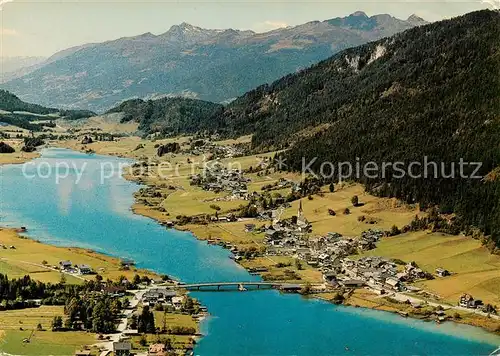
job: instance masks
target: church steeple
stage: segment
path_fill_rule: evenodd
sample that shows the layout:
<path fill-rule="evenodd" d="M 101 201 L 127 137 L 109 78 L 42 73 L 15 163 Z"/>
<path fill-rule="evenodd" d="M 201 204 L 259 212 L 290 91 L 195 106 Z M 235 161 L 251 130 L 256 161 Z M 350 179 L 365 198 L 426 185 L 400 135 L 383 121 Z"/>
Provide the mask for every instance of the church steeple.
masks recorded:
<path fill-rule="evenodd" d="M 303 226 L 307 225 L 307 220 L 305 219 L 302 204 L 302 200 L 299 201 L 299 206 L 297 216 L 297 223 L 299 226 Z"/>

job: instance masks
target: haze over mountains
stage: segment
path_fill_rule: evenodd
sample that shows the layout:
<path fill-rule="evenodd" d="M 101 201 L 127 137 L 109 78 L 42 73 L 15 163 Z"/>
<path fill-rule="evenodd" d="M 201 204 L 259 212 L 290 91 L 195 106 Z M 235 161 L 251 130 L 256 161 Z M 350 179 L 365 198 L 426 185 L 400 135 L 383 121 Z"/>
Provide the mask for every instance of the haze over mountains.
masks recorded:
<path fill-rule="evenodd" d="M 357 12 L 349 16 L 322 21 L 316 21 L 293 27 L 262 33 L 229 29 L 223 30 L 204 29 L 185 23 L 173 26 L 165 33 L 157 36 L 150 33 L 96 44 L 88 44 L 59 52 L 43 63 L 31 68 L 30 72 L 4 83 L 2 87 L 13 92 L 25 101 L 66 108 L 82 108 L 97 111 L 104 111 L 126 99 L 135 98 L 155 98 L 163 96 L 183 96 L 218 102 L 230 100 L 261 84 L 274 81 L 282 76 L 307 67 L 344 49 L 382 38 L 427 22 L 413 15 L 406 20 L 397 19 L 389 15 L 376 15 L 369 18 L 364 12 Z"/>
<path fill-rule="evenodd" d="M 25 57 L 18 56 L 14 57 L 0 57 L 1 67 L 3 74 L 13 72 L 23 68 L 30 67 L 34 65 L 42 62 L 47 59 L 44 57 Z"/>
<path fill-rule="evenodd" d="M 1 72 L 0 79 L 0 83 L 2 83 L 22 76 L 31 72 L 36 69 L 39 64 L 44 62 L 47 59 L 44 57 L 37 57 L 39 56 L 27 57 L 16 56 L 14 57 L 0 57 L 0 68 Z"/>

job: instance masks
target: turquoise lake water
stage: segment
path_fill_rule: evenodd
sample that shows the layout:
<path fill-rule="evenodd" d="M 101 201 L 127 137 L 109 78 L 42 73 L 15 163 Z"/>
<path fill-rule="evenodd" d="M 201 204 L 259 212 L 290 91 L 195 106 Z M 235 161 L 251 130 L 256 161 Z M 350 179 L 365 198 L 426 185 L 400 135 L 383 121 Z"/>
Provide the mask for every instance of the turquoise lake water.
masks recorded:
<path fill-rule="evenodd" d="M 26 165 L 8 165 L 0 168 L 0 224 L 4 226 L 28 226 L 29 236 L 54 245 L 83 247 L 118 257 L 134 259 L 140 268 L 146 268 L 175 277 L 185 282 L 226 281 L 247 281 L 256 279 L 230 259 L 228 251 L 195 239 L 191 234 L 163 228 L 154 221 L 134 214 L 130 210 L 133 200 L 132 194 L 139 189 L 138 185 L 125 180 L 118 174 L 101 182 L 102 167 L 108 175 L 111 166 L 115 167 L 126 160 L 101 156 L 91 156 L 63 149 L 45 149 L 42 157 Z M 479 329 L 450 323 L 440 325 L 402 318 L 393 314 L 334 305 L 316 300 L 307 300 L 298 295 L 282 295 L 276 291 L 256 291 L 252 292 L 199 292 L 191 294 L 207 306 L 212 316 L 201 325 L 204 336 L 195 348 L 195 354 L 203 355 L 487 355 L 500 345 L 500 339 Z M 54 174 L 55 166 L 65 161 L 73 167 L 66 178 L 57 183 Z M 79 173 L 82 178 L 76 183 Z"/>

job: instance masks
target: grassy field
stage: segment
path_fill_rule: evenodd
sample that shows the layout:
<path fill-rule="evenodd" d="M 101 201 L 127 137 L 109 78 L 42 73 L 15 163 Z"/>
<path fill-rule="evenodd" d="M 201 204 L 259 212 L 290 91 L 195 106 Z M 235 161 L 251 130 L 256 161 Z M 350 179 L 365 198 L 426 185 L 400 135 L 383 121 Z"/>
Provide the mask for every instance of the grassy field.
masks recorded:
<path fill-rule="evenodd" d="M 112 115 L 107 115 L 92 117 L 87 119 L 69 120 L 60 119 L 56 120 L 56 127 L 55 131 L 66 131 L 69 129 L 79 129 L 84 132 L 94 129 L 99 129 L 98 133 L 104 132 L 105 133 L 111 133 L 116 134 L 120 133 L 131 134 L 136 132 L 138 128 L 138 123 L 133 122 L 121 123 L 120 124 L 121 114 L 110 114 Z"/>
<path fill-rule="evenodd" d="M 0 248 L 0 273 L 6 274 L 11 278 L 18 278 L 28 274 L 33 278 L 45 282 L 59 282 L 61 278 L 60 272 L 52 270 L 50 267 L 58 265 L 59 261 L 68 260 L 75 264 L 86 264 L 90 266 L 97 272 L 105 278 L 116 280 L 122 275 L 131 280 L 136 273 L 153 277 L 157 277 L 153 273 L 145 271 L 138 271 L 134 269 L 125 271 L 120 269 L 120 264 L 118 259 L 96 253 L 88 250 L 76 248 L 67 248 L 57 247 L 40 243 L 33 240 L 19 237 L 13 229 L 0 229 L 0 243 L 8 247 L 13 245 L 15 249 L 5 248 L 7 249 Z M 94 275 L 83 276 L 79 276 L 80 278 L 65 274 L 66 283 L 82 283 L 81 278 L 90 279 L 96 278 Z M 46 267 L 42 264 L 46 261 Z"/>
<path fill-rule="evenodd" d="M 312 225 L 314 234 L 320 235 L 329 232 L 337 232 L 346 236 L 355 236 L 370 228 L 375 229 L 388 230 L 394 225 L 401 227 L 411 222 L 415 215 L 420 213 L 417 208 L 401 204 L 394 199 L 379 198 L 366 193 L 361 185 L 355 184 L 345 184 L 342 186 L 335 187 L 335 193 L 328 192 L 324 189 L 324 196 L 313 196 L 313 200 L 302 199 L 302 204 L 305 216 Z M 297 214 L 299 201 L 292 202 L 292 207 L 286 210 L 283 217 L 290 217 Z M 359 201 L 364 205 L 358 207 L 354 207 L 351 202 L 351 198 L 356 195 L 359 197 Z M 327 209 L 331 209 L 336 212 L 336 216 L 330 216 Z M 360 216 L 365 216 L 367 220 L 364 222 L 357 221 Z M 350 211 L 350 214 L 344 216 L 343 212 L 347 207 Z M 367 223 L 368 219 L 377 222 L 373 224 Z"/>
<path fill-rule="evenodd" d="M 14 164 L 23 163 L 32 160 L 40 155 L 36 152 L 27 153 L 21 151 L 22 146 L 24 145 L 24 141 L 20 139 L 0 139 L 0 142 L 4 142 L 9 145 L 15 149 L 15 153 L 0 153 L 0 165 L 5 164 Z"/>
<path fill-rule="evenodd" d="M 50 330 L 52 321 L 54 316 L 64 316 L 64 306 L 40 306 L 42 307 L 16 310 L 10 310 L 0 311 L 0 330 L 20 330 L 20 328 L 30 331 L 36 328 L 36 326 L 40 323 L 45 330 Z"/>
<path fill-rule="evenodd" d="M 62 274 L 60 272 L 51 270 L 46 268 L 36 266 L 26 262 L 9 259 L 10 260 L 0 260 L 0 273 L 5 274 L 9 276 L 9 278 L 21 278 L 26 275 L 30 275 L 34 279 L 42 281 L 48 283 L 57 283 L 61 281 Z M 84 282 L 83 280 L 67 274 L 64 274 L 67 284 L 81 284 Z"/>
<path fill-rule="evenodd" d="M 156 156 L 157 148 L 153 147 L 158 144 L 164 144 L 170 142 L 178 142 L 181 144 L 188 141 L 190 137 L 184 137 L 173 139 L 168 139 L 158 140 L 154 142 L 142 139 L 136 136 L 130 136 L 128 137 L 116 138 L 114 142 L 102 141 L 97 141 L 87 145 L 82 145 L 80 140 L 57 141 L 55 144 L 59 147 L 69 148 L 78 151 L 84 151 L 87 149 L 92 149 L 96 154 L 119 156 L 133 158 L 143 158 Z M 137 149 L 141 145 L 144 147 Z"/>
<path fill-rule="evenodd" d="M 182 314 L 178 313 L 165 313 L 161 311 L 154 311 L 155 323 L 156 326 L 161 327 L 164 325 L 164 320 L 167 327 L 176 327 L 174 326 L 183 327 L 191 327 L 198 331 L 198 325 L 191 315 Z"/>
<path fill-rule="evenodd" d="M 0 351 L 8 354 L 15 355 L 38 356 L 47 356 L 51 355 L 58 356 L 70 356 L 83 345 L 95 343 L 95 337 L 91 334 L 83 332 L 69 332 L 59 333 L 48 331 L 35 332 L 29 343 L 23 343 L 23 340 L 30 337 L 31 331 L 21 331 L 9 330 L 7 331 L 0 331 Z"/>
<path fill-rule="evenodd" d="M 420 282 L 420 286 L 441 296 L 448 302 L 455 304 L 462 293 L 470 293 L 476 298 L 489 303 L 500 305 L 500 256 L 491 254 L 480 242 L 469 237 L 461 236 L 454 236 L 438 233 L 430 233 L 422 231 L 384 239 L 379 243 L 376 249 L 369 251 L 364 255 L 374 255 L 400 259 L 407 262 L 414 261 L 423 269 L 432 272 L 438 267 L 447 269 L 454 274 L 451 276 L 424 282 Z"/>
<path fill-rule="evenodd" d="M 0 350 L 6 353 L 16 355 L 72 355 L 75 350 L 85 345 L 89 345 L 96 342 L 95 335 L 84 332 L 51 332 L 51 323 L 54 316 L 64 316 L 63 306 L 41 306 L 43 307 L 17 310 L 0 311 Z M 31 339 L 29 343 L 23 343 L 23 339 L 29 338 L 31 334 Z M 36 330 L 38 324 L 42 325 L 43 331 Z"/>
<path fill-rule="evenodd" d="M 422 287 L 440 295 L 447 301 L 455 303 L 460 294 L 467 292 L 485 301 L 500 304 L 500 257 L 491 255 L 476 241 L 466 237 L 449 236 L 420 232 L 386 239 L 379 243 L 378 248 L 367 253 L 410 261 L 414 260 L 424 269 L 433 271 L 439 266 L 454 272 L 453 276 L 420 283 Z M 312 223 L 313 235 L 321 235 L 330 232 L 337 232 L 347 236 L 355 236 L 370 228 L 388 230 L 394 225 L 401 227 L 409 223 L 417 214 L 421 214 L 417 206 L 404 205 L 394 199 L 378 198 L 366 193 L 361 185 L 345 183 L 336 185 L 335 192 L 331 193 L 324 186 L 321 195 L 314 195 L 312 200 L 304 198 L 302 202 L 305 217 Z M 136 212 L 162 221 L 173 220 L 179 215 L 215 214 L 210 205 L 219 205 L 221 214 L 248 202 L 242 201 L 214 201 L 225 195 L 208 192 L 189 185 L 189 176 L 198 171 L 187 161 L 200 161 L 202 157 L 190 157 L 183 155 L 167 155 L 161 158 L 156 157 L 154 144 L 176 141 L 182 143 L 189 139 L 188 138 L 163 140 L 155 142 L 145 141 L 138 138 L 124 138 L 112 144 L 101 142 L 88 145 L 98 153 L 119 155 L 136 158 L 153 158 L 158 161 L 168 161 L 172 166 L 176 166 L 178 174 L 164 179 L 155 176 L 143 178 L 143 182 L 157 186 L 165 197 L 153 202 L 163 208 L 165 212 L 138 203 L 133 207 Z M 211 224 L 207 226 L 187 225 L 181 228 L 191 231 L 200 239 L 220 238 L 241 248 L 262 247 L 264 234 L 244 233 L 244 224 L 252 222 L 260 226 L 263 222 L 248 220 L 232 223 Z M 299 274 L 303 280 L 318 281 L 321 277 L 318 272 L 308 268 L 300 271 L 295 269 L 293 259 L 277 257 L 265 257 L 241 263 L 247 267 L 267 267 L 271 275 L 280 276 L 284 270 L 274 267 L 278 262 L 291 263 L 290 269 Z M 252 180 L 249 186 L 249 191 L 260 191 L 264 185 L 271 184 L 283 177 L 297 181 L 301 179 L 299 175 L 292 173 L 271 173 L 263 176 L 248 174 Z M 274 152 L 263 155 L 258 155 L 222 160 L 222 163 L 237 162 L 236 166 L 246 169 L 257 165 L 263 158 L 273 156 Z M 294 201 L 281 217 L 286 218 L 296 215 L 299 201 Z M 362 204 L 356 207 L 352 206 L 351 199 L 356 194 Z M 74 142 L 69 144 L 71 148 L 82 149 L 81 145 Z M 272 192 L 288 195 L 289 189 Z M 336 216 L 329 215 L 328 209 L 336 211 Z M 167 185 L 175 186 L 177 190 L 168 190 Z M 347 216 L 342 212 L 347 208 L 351 211 Z M 248 142 L 249 138 L 245 137 L 241 142 Z M 143 147 L 135 150 L 140 143 Z M 232 142 L 220 142 L 227 145 Z M 363 215 L 366 221 L 360 221 Z"/>

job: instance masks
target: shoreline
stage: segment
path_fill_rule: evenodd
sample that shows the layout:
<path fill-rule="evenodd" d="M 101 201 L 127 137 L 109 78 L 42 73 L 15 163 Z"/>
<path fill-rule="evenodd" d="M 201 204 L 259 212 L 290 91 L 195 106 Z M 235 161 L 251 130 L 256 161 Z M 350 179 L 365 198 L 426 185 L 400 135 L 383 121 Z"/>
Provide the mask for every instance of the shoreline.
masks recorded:
<path fill-rule="evenodd" d="M 496 335 L 500 335 L 500 323 L 492 328 L 484 324 L 488 322 L 487 316 L 475 315 L 473 311 L 461 311 L 462 314 L 466 314 L 466 318 L 446 320 L 458 324 L 463 324 L 478 327 L 487 332 Z M 169 222 L 171 217 L 167 216 L 162 212 L 150 206 L 140 203 L 138 196 L 134 195 L 134 203 L 130 208 L 133 213 L 139 215 L 149 218 L 164 226 Z M 211 234 L 204 236 L 200 235 L 194 228 L 199 225 L 188 224 L 184 226 L 174 226 L 173 228 L 179 231 L 188 232 L 197 240 L 210 242 L 211 238 Z M 140 176 L 128 174 L 124 170 L 121 175 L 123 179 L 137 184 L 144 187 L 157 187 L 154 183 Z M 137 161 L 141 159 L 130 152 L 101 152 L 98 150 L 96 154 L 105 156 L 109 156 L 130 159 Z M 234 261 L 239 265 L 244 268 L 248 273 L 257 274 L 262 278 L 264 273 L 251 271 L 248 261 Z M 371 305 L 361 305 L 348 300 L 347 299 L 346 304 L 356 308 L 359 307 L 376 310 L 380 310 Z M 403 303 L 391 306 L 392 310 L 382 310 L 400 314 L 405 308 Z M 82 152 L 79 149 L 80 144 L 76 143 L 73 145 L 65 141 L 62 147 Z M 322 283 L 321 274 L 313 275 L 313 278 L 307 282 L 316 283 Z M 220 240 L 231 245 L 231 241 L 225 241 L 222 237 Z M 201 228 L 209 226 L 214 224 L 200 226 Z M 330 294 L 336 294 L 333 289 Z M 453 305 L 446 304 L 452 309 Z M 326 299 L 329 303 L 334 301 Z M 317 298 L 318 294 L 311 297 Z M 374 293 L 373 298 L 378 297 Z M 412 317 L 411 314 L 405 317 Z M 419 319 L 417 316 L 413 319 Z M 227 249 L 227 247 L 223 246 L 222 247 Z M 288 282 L 293 283 L 293 281 Z"/>
<path fill-rule="evenodd" d="M 29 229 L 22 231 L 18 228 L 2 225 L 0 228 L 0 241 L 2 245 L 15 247 L 12 251 L 6 250 L 5 254 L 9 251 L 10 255 L 6 257 L 3 252 L 0 252 L 0 261 L 7 261 L 15 262 L 16 265 L 29 265 L 43 270 L 49 273 L 53 272 L 60 273 L 85 281 L 89 281 L 93 279 L 96 274 L 100 274 L 102 277 L 111 279 L 119 275 L 123 275 L 128 279 L 132 279 L 133 275 L 138 274 L 146 276 L 152 279 L 156 278 L 160 278 L 160 274 L 149 270 L 135 267 L 127 269 L 121 269 L 121 258 L 113 255 L 96 251 L 92 249 L 75 246 L 65 245 L 57 245 L 40 241 L 34 236 L 29 236 Z M 59 260 L 71 259 L 77 263 L 85 262 L 87 264 L 91 263 L 97 273 L 81 276 L 73 273 L 63 272 L 55 268 Z M 28 255 L 34 251 L 44 253 L 46 261 L 36 261 Z M 37 272 L 37 275 L 44 275 Z"/>
<path fill-rule="evenodd" d="M 352 300 L 346 298 L 346 301 L 340 304 L 347 307 L 360 308 L 388 312 L 401 315 L 402 318 L 408 318 L 425 321 L 433 321 L 439 324 L 445 322 L 450 322 L 461 325 L 465 325 L 473 327 L 477 327 L 488 333 L 498 336 L 500 336 L 500 323 L 492 328 L 477 321 L 478 318 L 486 318 L 488 317 L 476 314 L 472 311 L 464 312 L 474 316 L 471 318 L 449 318 L 441 322 L 429 317 L 421 317 L 417 314 L 408 313 L 404 312 L 404 308 L 398 308 L 393 305 L 388 309 L 374 307 L 356 304 L 352 304 Z M 135 203 L 131 206 L 131 211 L 135 214 L 149 218 L 164 226 L 169 220 L 164 217 L 162 212 L 139 202 L 138 198 L 134 196 Z M 189 227 L 181 226 L 174 226 L 173 229 L 184 232 L 188 232 L 197 240 L 209 242 L 210 238 L 199 235 Z M 129 181 L 145 187 L 155 187 L 155 184 L 149 184 L 138 177 L 132 175 L 122 174 L 122 177 Z M 317 299 L 336 304 L 332 299 L 322 297 L 322 294 L 312 294 L 311 296 L 303 295 L 304 298 L 308 297 Z M 249 273 L 259 275 L 262 279 L 262 273 L 252 271 L 251 268 L 242 263 L 234 261 Z M 115 156 L 129 159 L 132 157 L 126 157 L 117 154 L 111 156 Z M 316 283 L 323 283 L 323 280 L 317 280 Z M 453 310 L 453 305 L 449 305 L 450 311 Z M 330 294 L 335 293 L 332 289 Z M 226 249 L 228 247 L 222 246 Z M 221 241 L 225 242 L 222 238 Z M 497 320 L 500 318 L 497 316 Z"/>
<path fill-rule="evenodd" d="M 403 318 L 409 318 L 429 322 L 436 322 L 436 320 L 429 317 L 419 317 L 415 314 L 409 314 L 405 316 L 402 316 L 403 308 L 397 309 L 395 305 L 390 308 L 381 308 L 376 306 L 372 307 L 367 305 L 351 304 L 353 300 L 347 299 L 346 301 L 340 304 L 347 307 L 367 309 L 399 315 Z M 500 328 L 495 329 L 489 328 L 487 326 L 478 324 L 477 320 L 473 320 L 460 318 L 461 319 L 448 319 L 442 322 L 450 322 L 461 325 L 465 325 L 479 328 L 486 332 L 500 337 Z M 134 213 L 154 220 L 161 224 L 161 221 L 154 218 L 154 210 L 150 209 L 153 213 L 149 214 L 147 213 L 148 207 L 140 204 L 137 204 L 141 206 L 133 209 Z M 324 301 L 336 305 L 332 298 L 327 298 L 321 294 L 302 295 L 303 298 L 312 298 Z M 201 238 L 192 231 L 188 229 L 181 229 L 174 227 L 175 230 L 192 233 L 193 237 L 201 241 L 208 241 L 204 238 Z M 239 265 L 245 269 L 249 273 L 253 273 L 243 264 L 236 262 Z M 484 316 L 476 315 L 480 318 L 487 318 Z M 332 290 L 329 294 L 333 294 L 336 292 Z M 255 273 L 257 274 L 262 277 L 262 273 Z M 142 209 L 142 213 L 138 211 Z M 472 315 L 474 313 L 468 312 Z M 326 295 L 329 295 L 327 291 Z"/>
<path fill-rule="evenodd" d="M 430 317 L 422 317 L 417 314 L 407 313 L 407 315 L 403 316 L 404 308 L 397 308 L 397 305 L 392 305 L 388 308 L 381 308 L 376 306 L 372 307 L 366 305 L 352 304 L 354 300 L 346 299 L 346 301 L 340 304 L 347 307 L 360 308 L 385 312 L 388 312 L 392 314 L 399 314 L 403 318 L 409 318 L 428 322 L 432 321 L 441 324 L 437 320 Z M 135 202 L 131 209 L 132 213 L 152 219 L 162 226 L 169 220 L 161 218 L 161 212 L 138 202 L 136 197 L 134 197 Z M 498 336 L 500 336 L 500 322 L 497 329 L 487 328 L 489 326 L 481 325 L 474 319 L 452 318 L 454 319 L 448 319 L 442 322 L 451 322 L 461 325 L 465 325 L 473 327 L 477 327 L 488 333 Z M 187 227 L 187 228 L 176 226 L 172 228 L 183 232 L 188 232 L 195 238 L 201 241 L 208 241 L 206 237 L 201 237 Z M 303 295 L 304 298 L 314 298 L 334 304 L 333 298 L 326 298 L 321 294 Z M 151 186 L 137 180 L 141 178 L 134 179 L 130 176 L 122 175 L 123 178 L 135 183 L 145 186 Z M 234 261 L 239 265 L 243 267 L 249 273 L 255 273 L 250 270 L 250 268 L 241 263 Z M 334 294 L 334 289 L 329 293 L 325 293 L 325 295 Z M 480 318 L 486 318 L 486 316 L 474 315 Z M 262 278 L 262 273 L 257 272 L 258 275 Z M 453 310 L 451 304 L 449 311 Z M 318 283 L 322 283 L 324 281 L 318 281 Z M 468 312 L 472 314 L 475 314 L 472 312 Z"/>
<path fill-rule="evenodd" d="M 165 287 L 171 288 L 177 284 L 176 280 L 170 279 L 166 282 L 162 281 L 162 275 L 154 270 L 138 268 L 134 265 L 123 270 L 121 263 L 121 258 L 108 254 L 80 247 L 60 246 L 39 241 L 32 236 L 20 235 L 21 229 L 0 226 L 0 246 L 15 246 L 15 249 L 0 249 L 0 264 L 5 264 L 4 268 L 15 270 L 18 266 L 30 268 L 27 270 L 22 270 L 21 274 L 4 273 L 11 279 L 21 278 L 27 274 L 33 280 L 48 283 L 57 283 L 63 280 L 59 278 L 65 277 L 64 283 L 68 285 L 80 284 L 95 280 L 95 275 L 100 275 L 104 280 L 109 279 L 115 281 L 124 276 L 128 281 L 132 281 L 134 276 L 148 277 L 152 282 L 135 290 L 128 290 L 127 295 L 132 292 L 133 299 L 150 289 Z M 58 260 L 68 260 L 79 263 L 83 261 L 94 268 L 95 274 L 82 275 L 72 272 L 60 270 L 57 264 Z M 191 316 L 196 329 L 196 334 L 188 336 L 190 341 L 182 347 L 182 353 L 187 352 L 205 335 L 200 334 L 200 324 L 210 313 L 201 311 L 198 316 Z M 38 254 L 42 253 L 44 257 L 49 263 L 37 263 L 26 258 L 16 256 L 7 258 L 3 257 L 4 253 L 18 253 L 24 256 L 34 250 Z M 107 335 L 111 341 L 118 341 L 120 337 L 126 336 L 122 327 L 124 318 L 120 317 L 116 332 Z M 110 340 L 84 345 L 92 348 L 96 346 L 108 347 Z M 174 289 L 178 296 L 188 295 L 187 291 L 183 289 Z M 21 313 L 35 308 L 12 309 Z M 164 334 L 174 340 L 180 335 L 174 334 Z M 175 311 L 168 314 L 175 318 L 181 312 Z M 0 330 L 0 341 L 3 333 L 10 331 L 10 329 Z M 130 309 L 126 308 L 124 314 L 129 315 Z M 81 330 L 74 332 L 89 333 Z M 26 230 L 22 234 L 30 232 Z"/>

